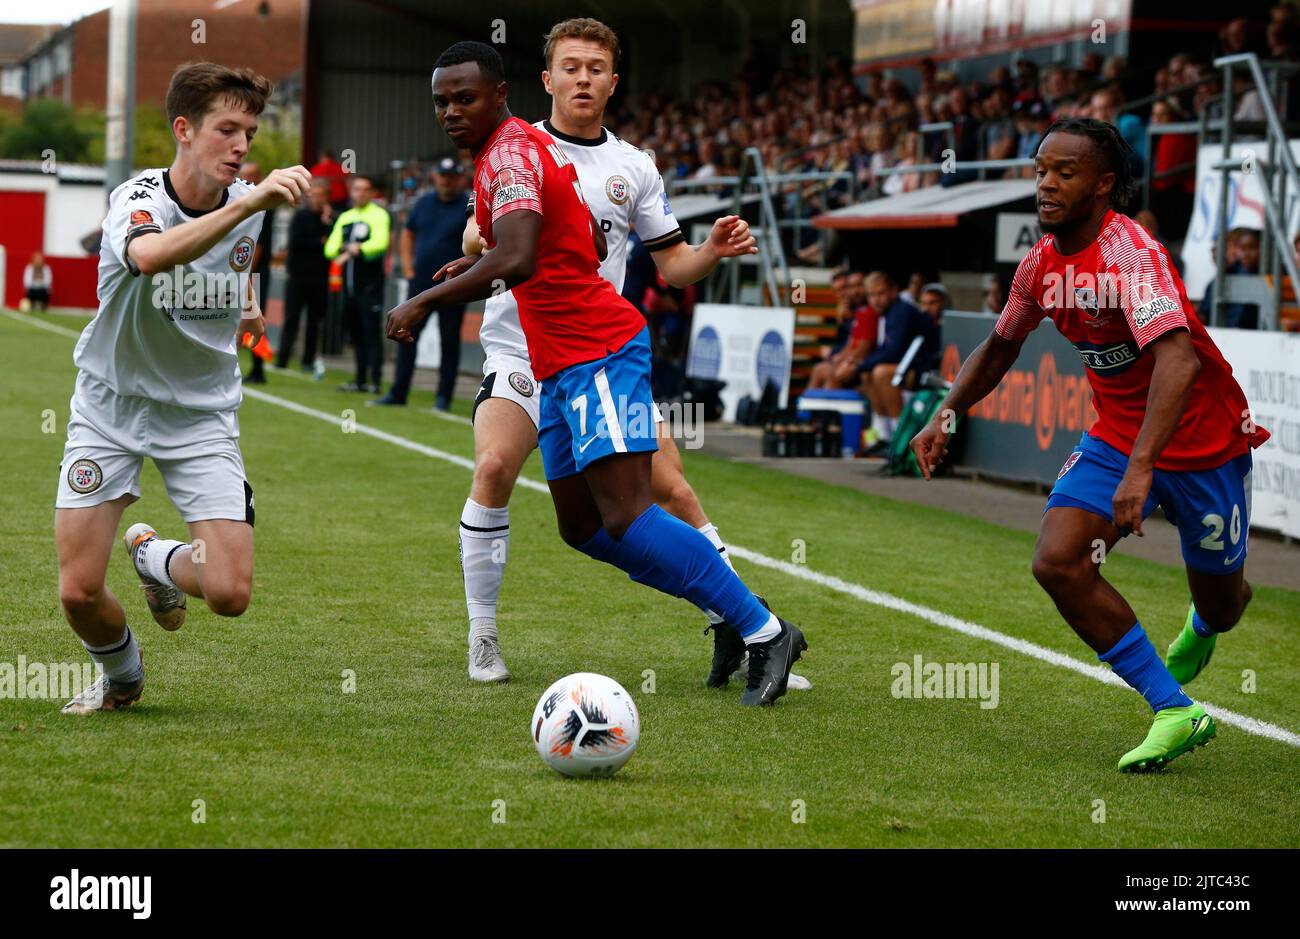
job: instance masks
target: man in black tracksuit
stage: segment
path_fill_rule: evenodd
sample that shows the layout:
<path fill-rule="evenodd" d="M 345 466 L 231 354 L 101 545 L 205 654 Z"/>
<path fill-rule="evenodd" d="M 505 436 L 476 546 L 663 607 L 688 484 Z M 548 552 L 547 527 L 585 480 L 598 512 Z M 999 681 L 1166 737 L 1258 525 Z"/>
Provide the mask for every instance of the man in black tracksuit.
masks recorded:
<path fill-rule="evenodd" d="M 292 354 L 304 308 L 306 312 L 305 340 L 301 362 L 303 371 L 312 371 L 316 360 L 319 329 L 327 308 L 329 263 L 324 254 L 324 246 L 332 228 L 334 213 L 328 199 L 330 184 L 327 179 L 314 179 L 309 194 L 309 203 L 297 211 L 290 222 L 286 264 L 288 276 L 285 301 L 285 320 L 276 365 L 285 369 Z"/>

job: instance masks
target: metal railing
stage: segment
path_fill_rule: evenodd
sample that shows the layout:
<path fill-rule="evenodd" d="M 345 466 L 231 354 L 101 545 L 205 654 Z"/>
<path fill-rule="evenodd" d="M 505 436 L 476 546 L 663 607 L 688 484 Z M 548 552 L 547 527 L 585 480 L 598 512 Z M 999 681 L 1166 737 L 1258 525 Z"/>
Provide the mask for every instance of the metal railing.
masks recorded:
<path fill-rule="evenodd" d="M 1003 158 L 1001 159 L 969 160 L 949 163 L 933 163 L 906 165 L 901 164 L 875 171 L 875 176 L 886 176 L 911 173 L 976 171 L 980 180 L 985 179 L 987 171 L 1034 167 L 1035 161 L 1031 158 Z"/>
<path fill-rule="evenodd" d="M 1300 67 L 1291 62 L 1269 62 L 1267 75 L 1255 53 L 1222 56 L 1212 63 L 1222 71 L 1221 159 L 1211 166 L 1221 174 L 1217 226 L 1216 275 L 1212 292 L 1211 325 L 1220 325 L 1223 306 L 1229 303 L 1253 303 L 1259 306 L 1259 329 L 1278 329 L 1284 275 L 1294 287 L 1300 288 L 1300 273 L 1289 233 L 1300 202 L 1300 174 L 1282 121 L 1278 115 L 1279 104 L 1285 105 L 1285 86 L 1281 84 L 1281 76 Z M 1248 172 L 1252 168 L 1260 173 L 1265 225 L 1261 235 L 1261 275 L 1272 280 L 1272 297 L 1260 289 L 1263 282 L 1255 275 L 1228 276 L 1226 242 L 1232 172 Z M 1251 152 L 1251 167 L 1246 166 L 1241 156 L 1233 158 L 1237 122 L 1233 120 L 1239 100 L 1234 78 L 1242 70 L 1250 80 L 1247 90 L 1256 92 L 1264 115 L 1263 157 Z"/>
<path fill-rule="evenodd" d="M 759 220 L 751 229 L 758 242 L 759 252 L 754 261 L 758 265 L 760 283 L 768 292 L 764 302 L 770 305 L 781 302 L 780 285 L 789 283 L 788 266 L 782 233 L 788 231 L 797 251 L 802 242 L 802 232 L 806 229 L 814 232 L 823 242 L 823 251 L 830 233 L 815 228 L 804 209 L 808 194 L 814 198 L 821 213 L 829 210 L 828 197 L 837 183 L 846 181 L 849 203 L 857 201 L 858 189 L 855 175 L 850 170 L 769 173 L 759 148 L 750 147 L 743 150 L 739 174 L 674 180 L 669 183 L 670 194 L 702 190 L 729 189 L 732 202 L 732 214 L 741 215 L 744 203 L 750 196 L 757 196 Z M 741 263 L 726 267 L 730 302 L 736 302 L 739 296 Z M 788 195 L 790 199 L 789 212 L 778 213 L 775 200 Z M 789 192 L 781 192 L 785 186 L 794 186 Z"/>

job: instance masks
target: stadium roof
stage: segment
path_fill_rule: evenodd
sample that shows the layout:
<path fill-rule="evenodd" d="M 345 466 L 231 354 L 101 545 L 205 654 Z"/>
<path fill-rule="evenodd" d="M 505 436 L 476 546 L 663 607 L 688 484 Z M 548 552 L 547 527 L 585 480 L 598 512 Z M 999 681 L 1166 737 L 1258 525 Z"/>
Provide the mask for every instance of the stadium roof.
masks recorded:
<path fill-rule="evenodd" d="M 959 219 L 964 214 L 1031 197 L 1034 193 L 1035 181 L 1031 179 L 976 181 L 949 187 L 934 186 L 850 206 L 817 216 L 811 221 L 815 227 L 838 229 L 892 229 L 956 227 Z"/>

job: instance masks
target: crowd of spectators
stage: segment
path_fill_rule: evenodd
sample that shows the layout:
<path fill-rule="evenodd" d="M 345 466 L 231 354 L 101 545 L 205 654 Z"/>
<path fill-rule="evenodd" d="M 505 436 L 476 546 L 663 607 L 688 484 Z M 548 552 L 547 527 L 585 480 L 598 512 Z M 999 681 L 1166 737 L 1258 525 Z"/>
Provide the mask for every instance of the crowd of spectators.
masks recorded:
<path fill-rule="evenodd" d="M 787 67 L 773 67 L 773 57 L 756 52 L 730 83 L 703 83 L 688 100 L 663 93 L 642 94 L 633 108 L 625 103 L 612 111 L 607 122 L 618 135 L 654 153 L 665 180 L 736 176 L 745 148 L 757 147 L 768 172 L 830 171 L 847 174 L 832 182 L 797 182 L 782 187 L 784 212 L 809 215 L 865 198 L 890 195 L 936 184 L 953 185 L 975 178 L 974 170 L 961 170 L 962 161 L 1032 157 L 1044 131 L 1054 119 L 1072 116 L 1094 117 L 1114 123 L 1134 149 L 1137 172 L 1153 159 L 1152 207 L 1166 236 L 1180 240 L 1190 214 L 1196 135 L 1158 135 L 1153 153 L 1147 153 L 1147 124 L 1191 120 L 1221 100 L 1220 73 L 1210 64 L 1217 55 L 1253 51 L 1268 59 L 1300 60 L 1300 16 L 1290 3 L 1277 3 L 1266 24 L 1236 18 L 1192 51 L 1179 53 L 1159 65 L 1133 69 L 1124 57 L 1089 52 L 1077 66 L 1041 65 L 1027 58 L 993 68 L 982 81 L 965 82 L 930 59 L 921 62 L 913 85 L 875 73 L 856 81 L 846 60 L 832 56 L 815 72 L 802 57 Z M 955 153 L 957 172 L 883 172 L 900 167 L 939 163 L 949 146 Z M 1242 87 L 1236 120 L 1263 120 L 1259 96 Z M 921 131 L 924 125 L 951 122 L 953 131 Z M 819 260 L 804 237 L 794 247 L 810 251 L 805 260 Z M 1155 99 L 1131 111 L 1122 111 L 1126 101 Z M 1289 110 L 1300 111 L 1300 93 L 1290 95 Z M 1029 176 L 1030 169 L 1004 171 Z"/>
<path fill-rule="evenodd" d="M 710 190 L 726 194 L 748 148 L 757 148 L 768 173 L 837 173 L 834 177 L 788 181 L 777 187 L 782 217 L 802 219 L 864 199 L 885 197 L 935 185 L 951 186 L 976 178 L 969 161 L 1031 159 L 1051 122 L 1064 117 L 1092 117 L 1114 123 L 1133 149 L 1135 175 L 1153 174 L 1146 210 L 1132 212 L 1154 236 L 1171 245 L 1182 240 L 1192 211 L 1197 141 L 1195 133 L 1147 135 L 1147 126 L 1192 121 L 1222 101 L 1221 73 L 1210 64 L 1219 55 L 1254 51 L 1267 60 L 1300 60 L 1300 15 L 1290 2 L 1272 6 L 1267 24 L 1234 18 L 1215 35 L 1161 63 L 1135 68 L 1122 56 L 1090 52 L 1076 65 L 1041 65 L 1028 58 L 992 68 L 982 81 L 965 81 L 933 60 L 922 60 L 911 83 L 876 73 L 856 79 L 846 59 L 832 56 L 816 71 L 799 55 L 787 66 L 757 48 L 731 81 L 703 83 L 687 98 L 657 91 L 613 102 L 605 123 L 622 138 L 653 152 L 664 181 L 695 180 Z M 886 418 L 898 409 L 895 392 L 880 365 L 897 366 L 903 348 L 930 323 L 936 338 L 948 295 L 941 283 L 917 274 L 903 291 L 888 274 L 841 271 L 836 274 L 840 334 L 812 375 L 812 387 L 858 388 Z M 638 267 L 635 249 L 629 257 L 627 296 L 648 316 L 664 361 L 682 359 L 694 291 L 675 291 Z M 436 191 L 436 175 L 413 160 L 384 179 L 388 208 L 399 220 Z M 1248 272 L 1258 255 L 1258 233 L 1239 229 L 1227 239 L 1229 272 Z M 328 199 L 337 214 L 346 208 L 343 168 L 327 153 L 311 170 L 330 185 Z M 806 225 L 791 236 L 790 246 L 800 262 L 825 264 L 821 242 Z M 1265 117 L 1259 96 L 1244 84 L 1238 89 L 1236 122 L 1259 122 Z M 983 307 L 996 313 L 1001 304 L 1001 284 L 989 277 Z M 1300 118 L 1300 88 L 1288 89 L 1286 118 Z M 984 175 L 1033 177 L 1031 166 L 987 170 Z M 1241 305 L 1230 312 L 1242 327 L 1252 323 L 1255 308 Z M 955 172 L 935 171 L 951 149 Z M 868 295 L 874 289 L 886 303 L 880 315 Z"/>

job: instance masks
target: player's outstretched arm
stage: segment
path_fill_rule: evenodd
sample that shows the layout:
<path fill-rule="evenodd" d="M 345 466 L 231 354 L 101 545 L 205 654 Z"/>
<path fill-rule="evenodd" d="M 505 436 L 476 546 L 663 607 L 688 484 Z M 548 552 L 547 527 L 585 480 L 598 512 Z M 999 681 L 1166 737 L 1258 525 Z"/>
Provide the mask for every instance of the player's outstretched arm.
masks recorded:
<path fill-rule="evenodd" d="M 531 210 L 520 209 L 504 215 L 492 226 L 497 239 L 495 248 L 460 273 L 411 298 L 391 311 L 388 316 L 386 330 L 388 338 L 400 341 L 412 341 L 411 330 L 426 318 L 436 307 L 458 305 L 500 294 L 517 286 L 532 277 L 536 267 L 537 244 L 543 216 Z"/>
<path fill-rule="evenodd" d="M 1145 415 L 1130 456 L 1125 474 L 1115 491 L 1112 507 L 1116 527 L 1142 535 L 1142 509 L 1150 489 L 1156 461 L 1176 431 L 1190 399 L 1201 364 L 1187 329 L 1174 329 L 1151 341 L 1145 348 L 1154 358 Z"/>
<path fill-rule="evenodd" d="M 947 453 L 947 444 L 956 420 L 996 388 L 1018 357 L 1024 341 L 1006 339 L 995 331 L 967 358 L 945 398 L 944 405 L 931 420 L 912 440 L 910 445 L 925 479 L 931 479 L 933 469 L 941 463 Z"/>
<path fill-rule="evenodd" d="M 127 250 L 132 262 L 142 275 L 152 275 L 190 262 L 204 255 L 237 225 L 257 213 L 283 204 L 296 205 L 307 196 L 311 179 L 309 172 L 302 165 L 274 170 L 247 196 L 229 203 L 220 209 L 183 224 L 132 239 Z"/>
<path fill-rule="evenodd" d="M 756 254 L 759 249 L 746 221 L 738 216 L 734 215 L 716 219 L 707 241 L 696 247 L 681 242 L 650 254 L 659 271 L 671 288 L 681 288 L 697 282 L 713 271 L 721 259 Z"/>

